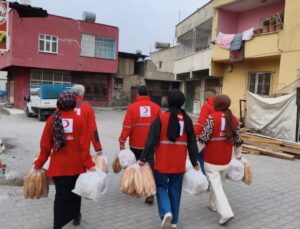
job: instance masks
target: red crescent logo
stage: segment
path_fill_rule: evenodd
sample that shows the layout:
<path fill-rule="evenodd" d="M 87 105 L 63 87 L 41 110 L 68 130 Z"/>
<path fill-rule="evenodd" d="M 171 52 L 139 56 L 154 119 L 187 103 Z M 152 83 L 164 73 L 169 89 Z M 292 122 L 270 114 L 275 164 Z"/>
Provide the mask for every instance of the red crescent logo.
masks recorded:
<path fill-rule="evenodd" d="M 68 120 L 63 120 L 63 127 L 65 128 L 69 127 L 70 124 Z"/>
<path fill-rule="evenodd" d="M 143 107 L 144 109 L 144 113 L 147 113 L 148 112 L 148 108 L 147 107 Z"/>

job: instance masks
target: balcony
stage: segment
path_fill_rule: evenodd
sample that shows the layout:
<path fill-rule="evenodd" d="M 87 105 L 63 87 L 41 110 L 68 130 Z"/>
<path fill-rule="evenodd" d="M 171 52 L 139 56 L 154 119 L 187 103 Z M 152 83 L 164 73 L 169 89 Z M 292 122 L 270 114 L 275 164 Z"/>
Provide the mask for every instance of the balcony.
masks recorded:
<path fill-rule="evenodd" d="M 249 41 L 245 42 L 245 47 L 244 52 L 245 50 L 244 58 L 247 59 L 261 58 L 264 57 L 276 56 L 280 55 L 280 51 L 278 47 L 279 38 L 280 32 L 275 32 L 273 33 L 268 33 L 255 36 L 251 41 Z M 213 57 L 212 56 L 213 61 L 220 62 L 228 62 L 229 60 L 230 55 L 230 51 L 219 47 L 219 45 L 215 44 L 212 49 Z"/>
<path fill-rule="evenodd" d="M 215 31 L 214 38 L 215 39 L 218 33 L 221 32 L 227 34 L 239 34 L 251 28 L 258 30 L 263 27 L 264 22 L 268 21 L 272 18 L 274 24 L 283 25 L 283 16 L 285 4 L 285 0 L 269 0 L 265 1 L 257 0 L 214 0 L 214 6 L 217 11 L 217 15 L 213 31 Z M 254 36 L 252 40 L 245 42 L 245 50 L 244 58 L 247 59 L 281 55 L 278 46 L 281 30 L 276 31 L 278 32 L 262 33 Z M 225 62 L 229 61 L 230 51 L 221 48 L 217 45 L 213 45 L 213 60 L 216 61 Z"/>
<path fill-rule="evenodd" d="M 204 50 L 179 59 L 175 61 L 174 68 L 174 74 L 176 75 L 184 73 L 188 73 L 196 71 L 198 71 L 206 69 L 210 69 L 211 62 L 212 56 L 212 51 L 209 47 L 208 49 Z"/>

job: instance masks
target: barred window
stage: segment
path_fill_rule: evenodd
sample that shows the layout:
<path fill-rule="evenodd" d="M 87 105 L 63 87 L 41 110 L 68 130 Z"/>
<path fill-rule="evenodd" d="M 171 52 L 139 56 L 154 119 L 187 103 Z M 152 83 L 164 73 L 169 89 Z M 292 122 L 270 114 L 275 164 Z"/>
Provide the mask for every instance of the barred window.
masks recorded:
<path fill-rule="evenodd" d="M 255 73 L 251 73 L 249 74 L 248 85 L 248 90 L 253 93 L 261 95 L 268 95 L 270 94 L 271 82 L 271 73 L 265 72 L 259 72 Z"/>

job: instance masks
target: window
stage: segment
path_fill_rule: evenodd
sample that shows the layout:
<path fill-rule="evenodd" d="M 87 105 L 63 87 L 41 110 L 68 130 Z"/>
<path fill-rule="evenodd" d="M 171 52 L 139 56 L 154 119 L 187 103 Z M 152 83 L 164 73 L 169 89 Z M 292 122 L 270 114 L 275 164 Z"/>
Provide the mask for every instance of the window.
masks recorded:
<path fill-rule="evenodd" d="M 123 87 L 123 79 L 119 78 L 114 78 L 114 88 L 117 89 L 122 89 Z"/>
<path fill-rule="evenodd" d="M 249 74 L 248 85 L 248 90 L 253 93 L 261 95 L 269 95 L 270 93 L 271 77 L 271 73 L 261 72 L 257 72 L 259 73 L 251 73 Z"/>
<path fill-rule="evenodd" d="M 31 70 L 30 79 L 30 83 L 33 84 L 37 83 L 46 84 L 60 84 L 71 83 L 71 77 L 70 72 L 64 71 L 57 71 L 41 69 L 33 69 Z"/>
<path fill-rule="evenodd" d="M 56 36 L 46 35 L 40 34 L 39 37 L 39 52 L 52 53 L 57 54 L 58 52 L 58 38 Z"/>
<path fill-rule="evenodd" d="M 87 34 L 82 34 L 81 41 L 81 56 L 90 57 L 102 58 L 109 59 L 116 59 L 116 43 L 115 39 L 111 38 L 107 38 L 95 36 Z"/>

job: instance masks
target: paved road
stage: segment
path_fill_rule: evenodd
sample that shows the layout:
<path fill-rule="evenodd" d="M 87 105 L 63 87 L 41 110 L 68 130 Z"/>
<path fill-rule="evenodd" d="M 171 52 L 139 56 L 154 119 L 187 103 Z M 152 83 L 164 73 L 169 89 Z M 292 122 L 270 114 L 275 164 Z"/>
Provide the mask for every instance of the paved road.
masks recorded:
<path fill-rule="evenodd" d="M 300 168 L 300 161 L 288 161 L 267 157 L 246 155 L 245 157 L 252 163 L 254 172 L 254 182 L 251 186 L 247 186 L 242 183 L 236 183 L 228 181 L 225 185 L 225 189 L 235 214 L 235 219 L 226 228 L 233 229 L 263 228 L 268 229 L 279 229 L 300 228 L 300 194 L 299 190 L 300 184 L 299 174 Z M 90 201 L 84 200 L 82 209 L 83 221 L 80 228 L 91 229 L 99 228 L 106 229 L 122 228 L 129 229 L 159 229 L 160 221 L 157 214 L 157 206 L 146 206 L 141 199 L 131 198 L 119 192 L 120 175 L 114 175 L 110 170 L 109 177 L 109 191 L 97 203 Z M 8 187 L 0 186 L 0 228 L 7 229 L 23 228 L 30 229 L 44 229 L 51 228 L 53 215 L 52 211 L 53 207 L 54 191 L 52 186 L 49 198 L 38 200 L 24 200 L 22 194 L 22 187 Z M 11 170 L 22 172 L 27 170 L 39 148 L 39 140 L 44 123 L 39 122 L 35 119 L 29 119 L 23 116 L 9 116 L 0 114 L 0 138 L 5 138 L 13 147 L 0 155 L 0 159 L 6 162 Z M 211 229 L 224 228 L 217 224 L 219 218 L 217 214 L 209 211 L 206 207 L 208 195 L 192 196 L 183 193 L 179 229 Z M 100 135 L 105 152 L 111 160 L 118 151 L 118 137 L 124 113 L 116 111 L 110 112 L 104 111 L 97 113 L 97 118 L 100 129 Z M 68 224 L 67 229 L 74 228 Z"/>

